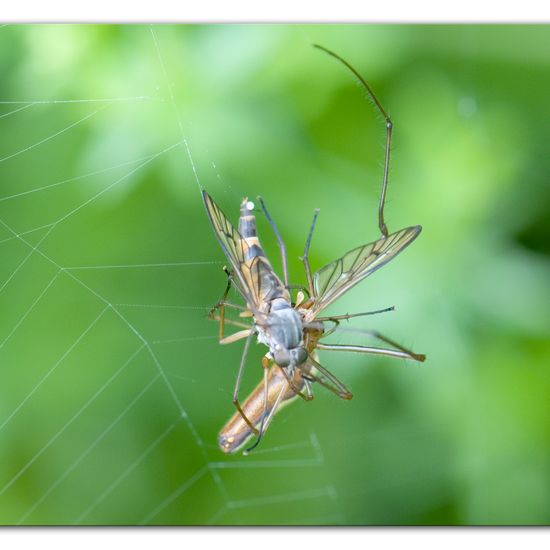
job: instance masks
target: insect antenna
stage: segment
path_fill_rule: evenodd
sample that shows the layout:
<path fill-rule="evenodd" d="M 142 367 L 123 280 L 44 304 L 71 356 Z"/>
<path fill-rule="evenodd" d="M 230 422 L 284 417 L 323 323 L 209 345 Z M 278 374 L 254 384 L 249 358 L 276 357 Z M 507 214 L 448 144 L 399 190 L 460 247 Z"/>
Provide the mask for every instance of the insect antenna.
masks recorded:
<path fill-rule="evenodd" d="M 384 237 L 388 237 L 388 230 L 384 221 L 384 208 L 386 196 L 389 168 L 392 130 L 393 125 L 391 120 L 377 98 L 369 85 L 364 79 L 350 64 L 337 54 L 326 48 L 314 43 L 314 47 L 323 51 L 336 59 L 350 70 L 359 81 L 385 120 L 386 132 L 385 157 L 384 166 L 383 180 L 378 212 L 379 216 L 379 227 L 381 232 Z"/>

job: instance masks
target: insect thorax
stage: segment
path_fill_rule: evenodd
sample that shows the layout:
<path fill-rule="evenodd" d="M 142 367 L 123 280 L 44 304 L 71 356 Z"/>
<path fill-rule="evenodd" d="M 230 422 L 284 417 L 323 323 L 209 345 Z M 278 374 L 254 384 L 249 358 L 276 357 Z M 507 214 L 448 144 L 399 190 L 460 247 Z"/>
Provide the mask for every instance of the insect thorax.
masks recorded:
<path fill-rule="evenodd" d="M 262 322 L 259 318 L 257 321 L 258 341 L 268 346 L 271 354 L 276 363 L 282 366 L 287 366 L 290 364 L 299 364 L 306 360 L 307 354 L 303 346 L 303 323 L 300 315 L 287 301 L 281 298 L 277 298 L 271 302 L 270 311 Z"/>

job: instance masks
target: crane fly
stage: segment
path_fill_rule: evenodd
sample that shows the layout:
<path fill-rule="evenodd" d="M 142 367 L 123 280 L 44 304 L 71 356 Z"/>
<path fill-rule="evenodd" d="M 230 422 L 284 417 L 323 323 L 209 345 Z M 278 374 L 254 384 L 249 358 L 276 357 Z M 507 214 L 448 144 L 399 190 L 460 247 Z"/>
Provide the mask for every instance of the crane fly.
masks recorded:
<path fill-rule="evenodd" d="M 340 321 L 389 311 L 394 308 L 341 315 L 321 316 L 322 311 L 357 284 L 390 261 L 415 240 L 421 230 L 421 226 L 411 226 L 390 234 L 384 221 L 384 208 L 388 178 L 392 123 L 366 81 L 341 57 L 321 46 L 316 46 L 344 64 L 358 78 L 386 122 L 386 141 L 383 180 L 378 212 L 378 221 L 381 237 L 376 241 L 357 247 L 313 273 L 309 261 L 309 251 L 319 211 L 315 210 L 302 257 L 307 283 L 305 287 L 290 286 L 285 244 L 262 199 L 258 198 L 261 208 L 275 235 L 282 260 L 282 280 L 275 272 L 262 247 L 257 234 L 253 203 L 246 198 L 241 202 L 238 228 L 234 227 L 209 194 L 202 189 L 203 203 L 217 239 L 229 262 L 231 268 L 223 267 L 229 280 L 221 299 L 211 310 L 209 317 L 219 322 L 219 338 L 221 345 L 245 340 L 233 395 L 233 403 L 238 410 L 220 432 L 218 444 L 223 452 L 230 453 L 237 451 L 255 434 L 256 442 L 244 452 L 249 452 L 258 445 L 271 421 L 281 406 L 299 396 L 305 400 L 313 399 L 312 384 L 317 383 L 344 399 L 351 399 L 352 394 L 342 382 L 319 362 L 316 350 L 357 352 L 423 361 L 425 356 L 411 351 L 375 331 L 365 331 L 389 347 L 373 347 L 356 345 L 326 344 L 321 341 L 336 329 Z M 239 391 L 250 346 L 254 338 L 269 349 L 262 359 L 263 379 L 241 406 Z M 233 286 L 246 305 L 234 304 L 227 299 Z M 238 311 L 240 320 L 226 319 L 226 308 Z M 241 330 L 225 336 L 225 324 L 236 326 Z M 290 295 L 293 288 L 298 289 L 295 301 Z"/>
<path fill-rule="evenodd" d="M 292 401 L 298 398 L 298 393 L 304 389 L 305 381 L 299 370 L 295 368 L 291 386 L 282 368 L 272 368 L 268 371 L 266 387 L 263 381 L 259 383 L 255 389 L 242 404 L 242 409 L 249 422 L 258 430 L 264 418 L 264 433 L 270 423 L 273 416 Z M 234 452 L 244 446 L 254 433 L 241 414 L 237 411 L 226 424 L 220 433 L 219 442 L 220 448 L 225 452 Z M 267 386 L 267 399 L 265 392 Z"/>

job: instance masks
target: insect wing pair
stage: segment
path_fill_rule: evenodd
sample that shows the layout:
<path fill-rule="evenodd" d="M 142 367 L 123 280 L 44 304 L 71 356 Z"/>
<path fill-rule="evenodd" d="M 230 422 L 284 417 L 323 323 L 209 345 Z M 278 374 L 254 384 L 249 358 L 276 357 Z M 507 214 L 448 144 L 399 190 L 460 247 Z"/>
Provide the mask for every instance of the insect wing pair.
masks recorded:
<path fill-rule="evenodd" d="M 238 410 L 222 430 L 219 439 L 220 448 L 225 452 L 234 452 L 243 446 L 249 438 L 257 432 L 260 426 L 263 433 L 282 404 L 288 403 L 313 381 L 327 387 L 341 397 L 349 399 L 352 395 L 342 383 L 315 360 L 315 349 L 336 349 L 336 347 L 323 345 L 318 342 L 324 331 L 323 322 L 315 324 L 316 320 L 325 308 L 362 280 L 390 261 L 416 238 L 421 230 L 420 226 L 413 226 L 401 230 L 368 244 L 354 249 L 314 273 L 309 299 L 304 301 L 305 307 L 299 303 L 294 305 L 303 319 L 308 359 L 288 374 L 284 367 L 274 363 L 269 372 L 264 375 L 264 379 L 250 395 L 242 407 L 236 402 Z M 248 313 L 254 316 L 256 323 L 261 323 L 262 316 L 269 310 L 269 299 L 273 296 L 284 295 L 289 299 L 288 291 L 276 274 L 264 255 L 254 229 L 252 238 L 243 236 L 231 223 L 207 192 L 202 190 L 203 201 L 218 240 L 232 267 L 232 271 L 228 275 L 247 305 Z M 372 350 L 369 352 L 423 360 L 423 356 L 415 354 L 382 337 L 381 339 L 398 347 L 396 351 L 379 348 L 361 348 L 357 346 L 347 346 L 348 351 Z M 242 332 L 244 336 L 251 337 L 255 330 L 254 326 Z M 219 305 L 237 307 L 225 301 L 227 291 Z M 324 321 L 353 316 L 321 318 Z M 249 218 L 254 216 L 250 211 L 243 213 Z M 273 361 L 268 353 L 263 360 Z M 225 320 L 223 316 L 217 318 L 222 324 Z M 245 198 L 242 205 L 249 204 Z"/>
<path fill-rule="evenodd" d="M 309 262 L 309 249 L 318 212 L 316 209 L 302 258 L 307 280 L 307 300 L 303 292 L 299 292 L 296 303 L 291 303 L 285 245 L 261 198 L 262 209 L 276 236 L 282 258 L 284 282 L 277 276 L 262 249 L 257 236 L 253 205 L 246 199 L 242 202 L 238 231 L 233 227 L 221 210 L 206 192 L 202 192 L 204 205 L 218 240 L 231 265 L 227 287 L 222 299 L 211 312 L 211 318 L 220 321 L 220 343 L 229 343 L 246 337 L 246 341 L 233 397 L 237 412 L 221 431 L 219 443 L 223 452 L 235 452 L 254 434 L 258 436 L 253 448 L 257 445 L 278 409 L 298 395 L 306 399 L 312 399 L 311 383 L 316 381 L 343 399 L 351 399 L 351 391 L 317 361 L 316 350 L 341 351 L 375 354 L 424 361 L 425 355 L 414 353 L 375 331 L 367 331 L 375 338 L 390 345 L 392 349 L 386 348 L 322 343 L 321 339 L 332 332 L 341 320 L 381 312 L 386 310 L 323 317 L 319 314 L 329 305 L 365 278 L 390 261 L 413 241 L 421 231 L 421 226 L 412 226 L 390 234 L 384 221 L 384 212 L 389 170 L 392 130 L 392 122 L 368 84 L 350 64 L 338 55 L 322 46 L 313 45 L 318 49 L 333 57 L 355 75 L 385 121 L 386 134 L 384 170 L 378 212 L 378 224 L 382 237 L 376 241 L 356 248 L 312 274 Z M 263 357 L 264 379 L 241 406 L 237 395 L 250 343 L 255 334 L 261 343 L 268 345 L 270 351 Z M 244 329 L 227 337 L 224 336 L 225 307 L 241 309 L 240 317 L 254 317 L 254 325 L 248 325 L 239 320 L 229 323 Z M 246 308 L 226 301 L 231 285 L 236 287 L 246 304 Z M 326 322 L 332 322 L 332 328 L 326 332 L 325 327 Z"/>

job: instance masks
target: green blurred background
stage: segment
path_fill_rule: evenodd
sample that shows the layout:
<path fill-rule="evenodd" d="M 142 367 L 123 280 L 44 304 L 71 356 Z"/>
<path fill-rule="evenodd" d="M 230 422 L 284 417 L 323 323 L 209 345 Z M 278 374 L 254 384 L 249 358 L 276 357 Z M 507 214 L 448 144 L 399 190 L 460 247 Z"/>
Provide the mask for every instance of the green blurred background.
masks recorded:
<path fill-rule="evenodd" d="M 546 524 L 550 522 L 549 156 L 550 27 L 546 26 L 267 25 L 139 26 L 7 26 L 0 29 L 0 524 Z M 332 341 L 368 343 L 367 336 L 351 329 L 374 328 L 428 356 L 424 365 L 387 358 L 323 353 L 320 359 L 355 392 L 353 401 L 344 402 L 318 387 L 313 403 L 296 402 L 279 413 L 255 455 L 224 456 L 217 448 L 217 432 L 233 412 L 231 396 L 243 343 L 219 347 L 216 326 L 205 317 L 224 289 L 223 256 L 203 211 L 198 183 L 210 192 L 234 221 L 241 197 L 263 195 L 287 243 L 292 281 L 305 282 L 299 259 L 315 206 L 322 209 L 310 256 L 315 269 L 378 235 L 376 211 L 382 173 L 384 125 L 348 71 L 310 45 L 317 42 L 340 53 L 368 80 L 394 120 L 394 145 L 386 216 L 390 230 L 421 223 L 424 232 L 406 252 L 331 307 L 334 314 L 396 305 L 396 312 L 355 320 Z M 254 346 L 243 386 L 245 393 L 259 382 L 262 347 Z M 277 269 L 281 266 L 269 227 L 259 218 L 260 236 Z"/>

